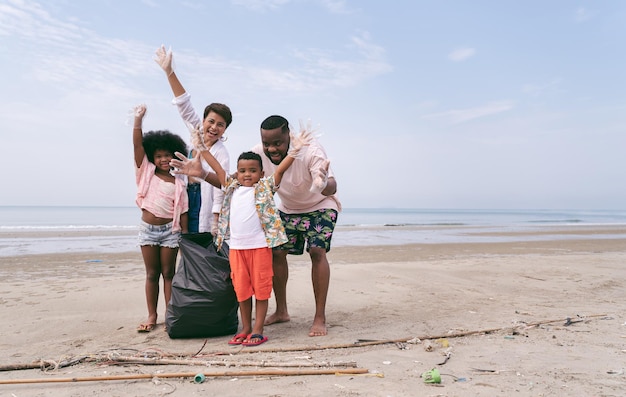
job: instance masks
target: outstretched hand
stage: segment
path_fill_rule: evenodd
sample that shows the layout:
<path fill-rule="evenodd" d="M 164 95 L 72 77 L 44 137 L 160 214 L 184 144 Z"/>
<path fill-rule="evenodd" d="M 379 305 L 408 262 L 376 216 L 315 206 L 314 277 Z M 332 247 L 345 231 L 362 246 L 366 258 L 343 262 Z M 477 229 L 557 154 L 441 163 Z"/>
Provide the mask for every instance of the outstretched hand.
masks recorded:
<path fill-rule="evenodd" d="M 156 50 L 156 56 L 154 59 L 157 64 L 163 69 L 167 76 L 171 75 L 173 73 L 172 58 L 173 57 L 171 48 L 168 50 L 166 50 L 164 45 Z"/>
<path fill-rule="evenodd" d="M 309 132 L 305 131 L 296 136 L 292 133 L 290 133 L 290 147 L 288 151 L 288 156 L 295 158 L 302 158 L 304 154 L 303 148 L 310 145 L 313 140 L 313 135 Z"/>
<path fill-rule="evenodd" d="M 290 147 L 288 151 L 288 156 L 295 158 L 302 158 L 304 153 L 303 148 L 311 145 L 315 138 L 313 134 L 316 130 L 312 128 L 311 120 L 308 120 L 306 127 L 300 119 L 300 132 L 297 136 L 290 132 Z"/>
<path fill-rule="evenodd" d="M 173 158 L 170 162 L 170 166 L 174 168 L 173 173 L 176 174 L 183 174 L 189 176 L 198 177 L 204 180 L 207 176 L 208 172 L 203 169 L 200 159 L 200 156 L 196 156 L 192 159 L 188 159 L 185 155 L 179 152 L 175 152 L 174 155 L 179 159 Z"/>
<path fill-rule="evenodd" d="M 321 193 L 326 187 L 328 183 L 328 173 L 330 162 L 330 160 L 326 159 L 320 168 L 313 172 L 312 175 L 313 179 L 310 191 L 314 193 Z"/>

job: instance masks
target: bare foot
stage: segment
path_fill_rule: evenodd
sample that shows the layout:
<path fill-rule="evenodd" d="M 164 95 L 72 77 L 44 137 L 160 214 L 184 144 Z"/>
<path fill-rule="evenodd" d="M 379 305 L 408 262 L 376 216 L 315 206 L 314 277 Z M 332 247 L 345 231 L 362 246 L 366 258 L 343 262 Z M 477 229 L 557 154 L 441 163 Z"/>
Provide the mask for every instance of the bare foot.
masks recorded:
<path fill-rule="evenodd" d="M 156 327 L 157 319 L 157 315 L 155 314 L 149 316 L 147 321 L 141 323 L 137 328 L 137 332 L 144 333 L 151 332 Z"/>
<path fill-rule="evenodd" d="M 310 337 L 321 336 L 326 336 L 327 334 L 327 328 L 324 320 L 314 320 L 313 324 L 310 329 L 309 334 Z"/>
<path fill-rule="evenodd" d="M 289 322 L 291 317 L 287 314 L 283 314 L 275 313 L 265 318 L 264 326 L 265 325 L 269 325 L 279 323 Z"/>
<path fill-rule="evenodd" d="M 156 327 L 156 324 L 146 323 L 141 323 L 137 328 L 137 332 L 141 333 L 145 333 L 150 332 Z"/>

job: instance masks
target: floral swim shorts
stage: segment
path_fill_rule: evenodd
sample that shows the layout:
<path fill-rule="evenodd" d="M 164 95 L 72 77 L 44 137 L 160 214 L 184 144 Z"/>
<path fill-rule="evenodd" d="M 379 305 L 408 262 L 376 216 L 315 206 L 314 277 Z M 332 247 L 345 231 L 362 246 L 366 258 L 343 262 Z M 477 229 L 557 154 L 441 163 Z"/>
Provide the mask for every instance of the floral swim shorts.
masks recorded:
<path fill-rule="evenodd" d="M 288 242 L 274 249 L 287 250 L 289 254 L 300 255 L 304 253 L 305 241 L 307 253 L 311 247 L 324 248 L 327 253 L 330 249 L 332 236 L 336 224 L 338 212 L 333 209 L 322 209 L 313 212 L 297 214 L 288 214 L 280 211 L 280 215 L 284 225 L 288 240 Z"/>

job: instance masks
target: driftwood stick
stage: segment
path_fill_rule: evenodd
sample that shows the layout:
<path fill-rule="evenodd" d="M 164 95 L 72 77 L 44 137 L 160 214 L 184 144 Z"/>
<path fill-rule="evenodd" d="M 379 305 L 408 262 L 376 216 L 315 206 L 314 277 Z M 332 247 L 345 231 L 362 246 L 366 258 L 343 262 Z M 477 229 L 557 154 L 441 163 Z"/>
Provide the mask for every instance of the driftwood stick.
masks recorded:
<path fill-rule="evenodd" d="M 357 342 L 346 344 L 322 345 L 286 348 L 248 349 L 229 354 L 252 353 L 262 353 L 289 352 L 324 350 L 350 348 L 385 344 L 400 343 L 405 343 L 415 339 L 424 340 L 431 340 L 445 338 L 455 338 L 479 334 L 484 334 L 508 330 L 513 330 L 523 326 L 530 327 L 553 323 L 561 322 L 565 323 L 570 317 L 565 318 L 539 321 L 517 325 L 477 330 L 472 330 L 447 334 L 434 335 L 412 336 L 398 339 L 382 340 L 375 340 L 364 342 Z M 0 371 L 42 368 L 42 361 L 35 362 L 26 364 L 18 364 L 0 365 Z M 604 317 L 608 314 L 593 314 L 580 317 L 583 319 L 590 318 Z M 189 354 L 178 355 L 170 354 L 168 356 L 190 356 Z M 200 365 L 206 365 L 207 363 L 203 361 L 199 361 Z M 194 353 L 191 357 L 199 354 Z M 246 365 L 240 363 L 237 365 Z M 196 365 L 195 363 L 189 365 Z"/>
<path fill-rule="evenodd" d="M 45 360 L 41 359 L 30 363 L 20 364 L 14 364 L 0 365 L 0 371 L 20 370 L 27 369 L 35 369 L 50 370 L 54 369 L 62 368 L 74 365 L 83 361 L 87 360 L 87 356 L 81 356 L 81 357 L 68 361 L 57 362 L 50 360 Z"/>
<path fill-rule="evenodd" d="M 182 373 L 139 374 L 85 377 L 63 378 L 16 379 L 4 380 L 0 380 L 0 385 L 5 384 L 47 383 L 66 383 L 79 382 L 102 381 L 130 380 L 160 378 L 194 378 L 199 373 L 193 372 L 184 372 Z M 320 369 L 298 370 L 273 370 L 239 371 L 207 372 L 202 373 L 206 377 L 232 377 L 255 376 L 294 376 L 317 375 L 329 375 L 364 374 L 369 372 L 369 369 L 359 368 L 353 369 Z"/>
<path fill-rule="evenodd" d="M 110 358 L 109 362 L 115 363 L 117 362 L 150 365 L 185 365 L 208 366 L 218 366 L 233 367 L 244 366 L 267 367 L 315 367 L 319 368 L 324 367 L 350 367 L 354 368 L 358 365 L 354 361 L 344 362 L 323 362 L 319 363 L 311 362 L 282 362 L 260 361 L 237 362 L 233 361 L 228 362 L 215 360 L 210 361 L 196 360 L 163 359 L 153 358 L 146 358 L 122 356 Z"/>
<path fill-rule="evenodd" d="M 553 323 L 566 322 L 568 318 L 545 320 L 522 324 L 509 326 L 486 329 L 465 331 L 446 334 L 414 336 L 399 339 L 379 340 L 374 340 L 363 342 L 356 342 L 347 344 L 319 345 L 303 347 L 283 348 L 271 348 L 239 351 L 238 353 L 257 353 L 262 352 L 266 353 L 277 352 L 287 352 L 300 351 L 319 350 L 336 349 L 360 347 L 387 344 L 408 342 L 412 340 L 432 340 L 445 338 L 449 339 L 478 334 L 485 334 L 507 330 L 513 330 L 522 327 L 530 327 Z M 594 314 L 581 317 L 584 319 L 587 318 L 604 317 L 608 314 Z"/>
<path fill-rule="evenodd" d="M 40 368 L 42 365 L 38 362 L 32 362 L 34 363 L 18 364 L 11 364 L 1 365 L 0 367 L 0 371 L 7 371 L 18 370 L 33 369 Z"/>

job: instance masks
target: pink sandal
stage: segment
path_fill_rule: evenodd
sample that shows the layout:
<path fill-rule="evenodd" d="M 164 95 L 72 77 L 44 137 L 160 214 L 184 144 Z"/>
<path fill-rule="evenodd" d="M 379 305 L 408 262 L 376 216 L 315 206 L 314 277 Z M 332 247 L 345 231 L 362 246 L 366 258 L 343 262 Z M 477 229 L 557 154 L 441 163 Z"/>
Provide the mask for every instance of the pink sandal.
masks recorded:
<path fill-rule="evenodd" d="M 252 334 L 248 335 L 247 339 L 241 343 L 244 346 L 257 346 L 262 344 L 268 341 L 268 337 L 261 334 Z M 252 339 L 256 339 L 256 341 L 252 341 Z"/>
<path fill-rule="evenodd" d="M 251 334 L 240 333 L 233 336 L 233 338 L 227 343 L 230 345 L 240 345 L 250 338 Z"/>

